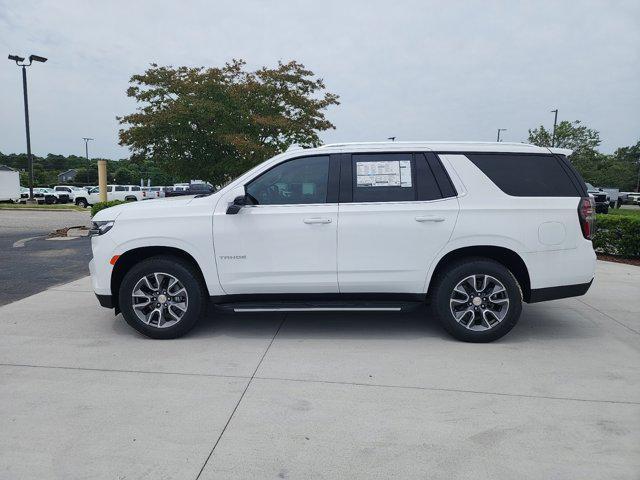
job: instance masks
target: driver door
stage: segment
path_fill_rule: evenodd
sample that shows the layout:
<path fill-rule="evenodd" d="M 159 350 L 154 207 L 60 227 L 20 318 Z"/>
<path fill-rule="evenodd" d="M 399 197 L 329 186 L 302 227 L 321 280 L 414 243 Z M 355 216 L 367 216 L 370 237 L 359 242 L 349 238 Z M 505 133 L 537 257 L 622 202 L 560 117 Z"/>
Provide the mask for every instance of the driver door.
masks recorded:
<path fill-rule="evenodd" d="M 338 156 L 319 155 L 307 157 L 300 157 L 285 161 L 260 174 L 245 185 L 247 200 L 254 204 L 245 206 L 236 214 L 226 214 L 228 203 L 225 198 L 219 201 L 214 216 L 214 246 L 219 277 L 222 287 L 227 294 L 338 293 L 336 257 L 338 209 Z"/>

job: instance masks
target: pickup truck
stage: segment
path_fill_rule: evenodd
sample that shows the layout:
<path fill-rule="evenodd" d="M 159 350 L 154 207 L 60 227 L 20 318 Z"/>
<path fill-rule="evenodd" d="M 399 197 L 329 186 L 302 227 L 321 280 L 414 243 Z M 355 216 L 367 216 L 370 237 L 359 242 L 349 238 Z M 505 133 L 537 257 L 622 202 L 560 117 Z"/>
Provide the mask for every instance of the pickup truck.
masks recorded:
<path fill-rule="evenodd" d="M 192 195 L 211 194 L 214 190 L 212 185 L 208 183 L 200 182 L 192 183 L 187 186 L 179 185 L 165 191 L 165 197 L 184 196 Z"/>
<path fill-rule="evenodd" d="M 609 194 L 601 189 L 595 187 L 589 183 L 586 182 L 587 192 L 594 197 L 595 207 L 596 213 L 608 213 L 609 208 L 610 204 L 610 198 Z"/>
<path fill-rule="evenodd" d="M 107 185 L 107 201 L 119 200 L 124 201 L 139 201 L 143 199 L 143 194 L 141 186 L 129 185 Z M 83 207 L 87 207 L 96 203 L 100 202 L 99 187 L 95 187 L 84 195 L 76 194 L 75 200 L 75 204 Z"/>

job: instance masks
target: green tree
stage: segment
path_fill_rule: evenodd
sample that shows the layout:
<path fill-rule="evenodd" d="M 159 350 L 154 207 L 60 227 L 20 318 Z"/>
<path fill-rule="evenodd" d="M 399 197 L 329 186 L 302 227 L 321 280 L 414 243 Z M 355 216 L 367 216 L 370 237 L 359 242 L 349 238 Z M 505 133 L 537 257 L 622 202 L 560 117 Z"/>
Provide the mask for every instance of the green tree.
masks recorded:
<path fill-rule="evenodd" d="M 203 178 L 215 184 L 222 183 L 269 157 L 286 150 L 290 145 L 313 146 L 320 144 L 319 132 L 336 127 L 325 118 L 324 112 L 329 106 L 339 104 L 337 95 L 325 91 L 325 84 L 299 62 L 279 63 L 276 68 L 264 67 L 256 71 L 247 71 L 243 60 L 234 60 L 220 68 L 160 67 L 154 64 L 142 74 L 132 76 L 127 94 L 138 102 L 139 106 L 136 112 L 117 119 L 123 127 L 120 131 L 120 144 L 130 147 L 133 159 L 151 160 L 173 177 L 186 178 Z"/>
<path fill-rule="evenodd" d="M 566 121 L 561 121 L 556 127 L 554 146 L 561 148 L 568 148 L 579 154 L 588 151 L 594 151 L 601 143 L 599 132 L 582 125 L 578 119 L 572 122 Z M 553 132 L 542 126 L 528 131 L 529 135 L 528 142 L 535 145 L 548 147 L 552 146 Z"/>

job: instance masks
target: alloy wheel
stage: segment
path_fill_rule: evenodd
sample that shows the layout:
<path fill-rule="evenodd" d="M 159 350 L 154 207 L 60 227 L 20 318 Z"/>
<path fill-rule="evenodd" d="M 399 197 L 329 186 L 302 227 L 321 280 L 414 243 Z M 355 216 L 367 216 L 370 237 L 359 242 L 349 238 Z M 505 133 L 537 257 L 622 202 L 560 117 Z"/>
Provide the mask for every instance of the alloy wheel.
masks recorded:
<path fill-rule="evenodd" d="M 179 323 L 188 310 L 188 294 L 183 284 L 175 276 L 165 273 L 158 272 L 144 275 L 135 285 L 132 292 L 132 307 L 137 317 L 147 325 L 157 328 L 167 328 Z"/>
<path fill-rule="evenodd" d="M 450 310 L 455 320 L 461 325 L 470 330 L 477 331 L 483 331 L 491 329 L 498 325 L 507 315 L 509 308 L 509 297 L 505 286 L 493 276 L 482 274 L 476 274 L 465 277 L 453 289 L 450 296 Z"/>

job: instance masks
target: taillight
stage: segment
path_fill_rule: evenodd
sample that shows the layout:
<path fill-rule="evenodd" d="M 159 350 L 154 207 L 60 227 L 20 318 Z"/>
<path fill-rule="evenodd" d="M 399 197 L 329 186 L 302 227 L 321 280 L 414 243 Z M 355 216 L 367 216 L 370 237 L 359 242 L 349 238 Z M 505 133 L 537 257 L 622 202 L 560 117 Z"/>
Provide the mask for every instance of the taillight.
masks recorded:
<path fill-rule="evenodd" d="M 595 208 L 594 201 L 591 197 L 585 197 L 581 199 L 578 208 L 578 215 L 584 238 L 590 240 L 593 234 L 594 222 L 595 217 L 594 212 Z"/>

